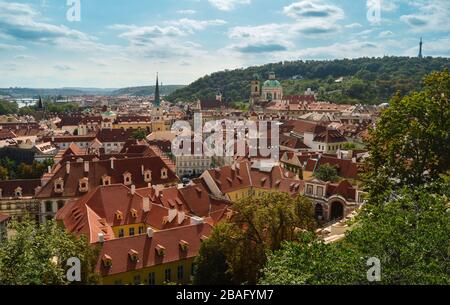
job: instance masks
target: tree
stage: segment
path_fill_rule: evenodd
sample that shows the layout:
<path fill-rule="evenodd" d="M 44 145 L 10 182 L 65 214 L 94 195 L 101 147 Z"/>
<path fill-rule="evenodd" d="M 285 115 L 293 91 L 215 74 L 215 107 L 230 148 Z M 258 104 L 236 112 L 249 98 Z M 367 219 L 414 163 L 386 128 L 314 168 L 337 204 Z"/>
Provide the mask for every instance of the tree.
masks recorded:
<path fill-rule="evenodd" d="M 339 178 L 338 176 L 336 167 L 333 166 L 327 163 L 324 164 L 319 166 L 319 168 L 315 170 L 314 175 L 317 178 L 323 181 L 329 181 L 334 182 L 338 180 Z"/>
<path fill-rule="evenodd" d="M 346 150 L 351 150 L 356 148 L 356 145 L 353 143 L 346 143 L 343 145 L 343 149 Z"/>
<path fill-rule="evenodd" d="M 81 275 L 82 279 L 81 283 L 74 282 L 73 284 L 94 284 L 98 282 L 98 277 L 94 272 L 95 267 L 97 260 L 98 250 L 90 245 L 84 236 L 78 237 L 67 233 L 63 228 L 58 226 L 55 221 L 47 221 L 45 224 L 37 225 L 31 219 L 26 219 L 19 223 L 13 220 L 9 227 L 15 232 L 10 238 L 0 244 L 0 284 L 5 285 L 64 285 L 71 284 L 66 277 L 66 272 L 69 267 L 65 265 L 69 258 L 76 257 L 80 259 L 81 263 Z"/>
<path fill-rule="evenodd" d="M 389 107 L 381 115 L 374 129 L 370 130 L 369 143 L 370 157 L 368 161 L 368 172 L 366 176 L 367 186 L 371 197 L 379 202 L 384 202 L 389 194 L 389 189 L 396 189 L 405 186 L 417 186 L 438 179 L 440 174 L 450 169 L 450 73 L 446 70 L 442 72 L 435 72 L 426 77 L 424 81 L 424 89 L 419 92 L 415 92 L 403 98 L 398 95 L 392 99 Z"/>
<path fill-rule="evenodd" d="M 450 214 L 448 210 L 449 182 L 440 186 L 418 187 L 414 189 L 403 188 L 397 197 L 382 205 L 367 205 L 354 227 L 340 243 L 325 244 L 314 236 L 304 235 L 299 238 L 299 242 L 287 242 L 283 244 L 282 249 L 269 256 L 268 262 L 264 269 L 264 276 L 260 282 L 264 284 L 369 284 L 366 276 L 368 269 L 366 263 L 369 258 L 376 257 L 381 261 L 381 284 L 450 284 L 450 254 L 447 249 L 450 242 Z"/>
<path fill-rule="evenodd" d="M 250 196 L 240 200 L 233 205 L 234 214 L 230 221 L 215 227 L 211 236 L 206 243 L 202 244 L 199 256 L 197 260 L 198 267 L 195 282 L 199 284 L 222 284 L 226 283 L 233 284 L 256 284 L 261 274 L 261 270 L 267 259 L 267 251 L 273 251 L 279 249 L 284 240 L 292 240 L 296 238 L 296 232 L 300 229 L 312 231 L 316 226 L 314 218 L 314 209 L 312 203 L 307 199 L 301 196 L 293 198 L 288 193 L 268 193 L 261 197 Z"/>
<path fill-rule="evenodd" d="M 8 169 L 0 165 L 0 180 L 7 180 L 8 178 Z"/>
<path fill-rule="evenodd" d="M 144 130 L 139 129 L 133 132 L 133 138 L 137 140 L 142 140 L 146 139 L 147 134 L 146 133 Z"/>

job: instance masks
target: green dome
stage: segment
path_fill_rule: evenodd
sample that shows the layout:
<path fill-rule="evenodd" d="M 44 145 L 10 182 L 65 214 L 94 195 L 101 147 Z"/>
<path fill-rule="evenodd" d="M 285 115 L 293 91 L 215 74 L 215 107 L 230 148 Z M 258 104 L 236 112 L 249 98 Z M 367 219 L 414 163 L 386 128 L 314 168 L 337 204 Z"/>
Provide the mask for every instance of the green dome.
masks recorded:
<path fill-rule="evenodd" d="M 281 83 L 279 81 L 275 80 L 266 80 L 263 85 L 263 87 L 281 87 Z"/>
<path fill-rule="evenodd" d="M 109 111 L 103 112 L 102 115 L 105 116 L 110 117 L 115 115 L 115 113 L 110 110 Z"/>

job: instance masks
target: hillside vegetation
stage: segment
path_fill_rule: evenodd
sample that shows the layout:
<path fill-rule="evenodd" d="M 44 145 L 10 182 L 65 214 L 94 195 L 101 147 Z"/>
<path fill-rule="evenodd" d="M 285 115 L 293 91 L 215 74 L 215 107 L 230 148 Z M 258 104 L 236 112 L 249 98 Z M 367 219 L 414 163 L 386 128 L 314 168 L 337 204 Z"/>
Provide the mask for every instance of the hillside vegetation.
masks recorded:
<path fill-rule="evenodd" d="M 171 101 L 192 101 L 201 98 L 213 98 L 218 90 L 222 90 L 224 99 L 228 102 L 240 102 L 248 100 L 250 89 L 250 81 L 255 73 L 259 75 L 262 81 L 266 79 L 270 71 L 274 71 L 284 87 L 284 95 L 301 94 L 308 88 L 318 92 L 320 99 L 340 103 L 352 103 L 379 104 L 387 101 L 398 91 L 402 96 L 411 92 L 420 90 L 423 77 L 433 71 L 441 70 L 450 66 L 450 58 L 436 58 L 428 57 L 423 59 L 406 57 L 384 57 L 382 58 L 365 58 L 324 61 L 286 61 L 241 69 L 220 71 L 203 77 L 185 87 L 174 92 L 167 97 Z M 342 78 L 340 82 L 335 81 Z"/>

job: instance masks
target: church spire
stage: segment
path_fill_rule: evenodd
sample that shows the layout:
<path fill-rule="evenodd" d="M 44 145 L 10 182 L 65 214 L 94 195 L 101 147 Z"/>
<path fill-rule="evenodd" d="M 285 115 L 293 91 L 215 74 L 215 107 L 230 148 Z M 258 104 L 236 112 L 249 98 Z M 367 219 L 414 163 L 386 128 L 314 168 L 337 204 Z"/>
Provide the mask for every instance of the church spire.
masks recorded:
<path fill-rule="evenodd" d="M 158 73 L 157 72 L 156 83 L 155 92 L 154 105 L 158 107 L 160 107 L 160 93 L 158 77 Z"/>
<path fill-rule="evenodd" d="M 422 44 L 423 46 L 422 36 L 420 39 L 420 45 L 419 43 L 420 46 L 419 53 L 418 57 L 421 58 L 423 58 L 422 51 Z"/>

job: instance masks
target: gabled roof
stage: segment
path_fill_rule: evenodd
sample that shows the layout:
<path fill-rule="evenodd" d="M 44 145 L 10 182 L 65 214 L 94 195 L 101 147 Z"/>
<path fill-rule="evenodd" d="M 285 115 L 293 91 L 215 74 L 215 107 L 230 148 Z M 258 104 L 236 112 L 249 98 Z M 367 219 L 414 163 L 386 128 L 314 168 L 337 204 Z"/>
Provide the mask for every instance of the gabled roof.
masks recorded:
<path fill-rule="evenodd" d="M 133 136 L 133 132 L 132 130 L 112 129 L 102 129 L 104 130 L 100 130 L 97 134 L 96 137 L 99 141 L 103 143 L 108 142 L 125 142 Z"/>
<path fill-rule="evenodd" d="M 326 129 L 326 130 L 318 134 L 314 137 L 313 141 L 317 142 L 326 143 L 334 143 L 347 142 L 347 140 L 339 131 L 332 129 Z"/>
<path fill-rule="evenodd" d="M 35 196 L 35 189 L 40 186 L 41 186 L 41 180 L 39 179 L 24 179 L 20 180 L 8 180 L 0 181 L 0 188 L 2 192 L 2 197 L 15 197 L 15 191 L 19 186 L 22 190 L 22 197 L 31 197 Z"/>
<path fill-rule="evenodd" d="M 152 170 L 152 179 L 151 183 L 154 185 L 161 184 L 166 184 L 178 182 L 178 178 L 174 172 L 167 166 L 159 156 L 152 156 L 148 157 L 144 157 L 117 159 L 113 160 L 86 161 L 89 165 L 89 171 L 85 173 L 85 167 L 84 162 L 70 162 L 70 170 L 68 175 L 66 171 L 66 164 L 60 165 L 50 180 L 41 190 L 36 197 L 41 198 L 70 197 L 79 197 L 85 194 L 79 192 L 78 184 L 80 179 L 84 177 L 88 177 L 88 182 L 89 190 L 93 190 L 97 186 L 102 185 L 102 177 L 105 175 L 111 177 L 111 184 L 124 183 L 123 174 L 128 171 L 131 175 L 132 183 L 138 188 L 147 187 L 149 182 L 145 182 L 142 170 Z M 64 190 L 62 194 L 58 194 L 54 192 L 54 181 L 60 178 L 64 180 Z M 164 167 L 168 170 L 166 179 L 161 179 L 161 171 Z M 111 166 L 111 161 L 113 164 L 113 169 Z"/>
<path fill-rule="evenodd" d="M 133 237 L 112 240 L 104 243 L 100 252 L 100 258 L 106 255 L 111 259 L 112 265 L 109 267 L 105 267 L 99 258 L 96 268 L 102 276 L 106 276 L 131 271 L 190 258 L 197 256 L 200 248 L 203 236 L 209 236 L 212 229 L 211 225 L 207 224 L 199 224 L 180 227 L 168 230 L 154 232 L 153 237 L 149 238 L 146 234 Z M 138 258 L 136 262 L 130 262 L 128 254 L 131 248 L 137 253 Z M 187 250 L 183 251 L 179 248 L 181 239 L 188 244 Z M 164 255 L 158 255 L 156 249 L 158 245 L 165 247 Z"/>
<path fill-rule="evenodd" d="M 351 159 L 339 159 L 339 158 L 322 155 L 320 158 L 312 158 L 308 160 L 305 167 L 305 171 L 313 172 L 314 170 L 319 168 L 322 164 L 329 164 L 335 167 L 339 176 L 345 178 L 358 179 L 358 167 L 357 163 L 353 163 Z"/>
<path fill-rule="evenodd" d="M 112 227 L 134 224 L 146 224 L 153 228 L 161 230 L 190 224 L 190 218 L 184 215 L 180 222 L 177 217 L 170 219 L 169 214 L 169 209 L 155 203 L 149 200 L 149 211 L 144 210 L 144 197 L 136 191 L 133 195 L 129 188 L 121 184 L 116 184 L 107 186 L 100 186 L 79 199 L 70 202 L 57 212 L 56 219 L 62 221 L 66 229 L 70 232 L 76 234 L 83 234 L 89 237 L 89 242 L 94 243 L 98 241 L 98 233 L 103 233 L 106 240 L 115 239 Z M 136 213 L 135 218 L 131 212 L 133 209 Z M 122 217 L 120 218 L 116 217 L 119 212 Z"/>

